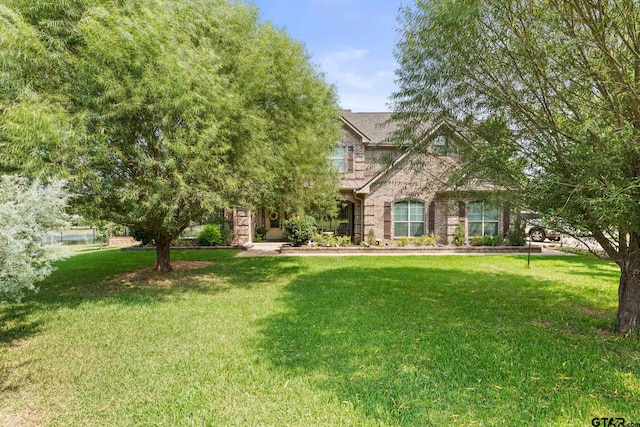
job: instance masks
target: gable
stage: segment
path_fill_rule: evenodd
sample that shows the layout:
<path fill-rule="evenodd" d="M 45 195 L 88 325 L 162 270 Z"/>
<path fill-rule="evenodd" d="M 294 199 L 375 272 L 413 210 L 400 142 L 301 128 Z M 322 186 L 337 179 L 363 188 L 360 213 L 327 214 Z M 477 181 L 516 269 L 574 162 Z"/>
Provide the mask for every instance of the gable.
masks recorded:
<path fill-rule="evenodd" d="M 408 174 L 411 167 L 412 160 L 421 155 L 405 149 L 403 153 L 381 170 L 363 186 L 356 191 L 360 194 L 369 194 L 374 185 L 384 180 L 389 174 L 395 174 L 402 169 L 407 169 L 406 174 Z M 453 134 L 450 129 L 448 124 L 441 120 L 438 124 L 425 131 L 425 140 L 441 133 L 448 136 Z M 433 176 L 439 173 L 440 166 L 438 162 L 431 160 L 427 157 L 426 159 L 427 173 Z M 416 175 L 414 170 L 410 175 Z"/>

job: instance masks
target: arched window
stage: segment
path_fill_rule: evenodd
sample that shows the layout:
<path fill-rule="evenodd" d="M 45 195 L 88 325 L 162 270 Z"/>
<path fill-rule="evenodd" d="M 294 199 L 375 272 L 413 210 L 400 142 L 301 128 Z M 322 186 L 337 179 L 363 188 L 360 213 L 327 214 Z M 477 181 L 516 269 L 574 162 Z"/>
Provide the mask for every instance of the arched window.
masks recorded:
<path fill-rule="evenodd" d="M 415 201 L 402 201 L 394 204 L 394 237 L 404 237 L 402 236 L 415 237 L 422 236 L 424 233 L 424 225 L 425 211 L 423 203 Z"/>
<path fill-rule="evenodd" d="M 498 228 L 499 216 L 498 207 L 481 201 L 474 202 L 470 202 L 468 208 L 468 236 L 483 235 L 496 236 L 498 233 Z"/>

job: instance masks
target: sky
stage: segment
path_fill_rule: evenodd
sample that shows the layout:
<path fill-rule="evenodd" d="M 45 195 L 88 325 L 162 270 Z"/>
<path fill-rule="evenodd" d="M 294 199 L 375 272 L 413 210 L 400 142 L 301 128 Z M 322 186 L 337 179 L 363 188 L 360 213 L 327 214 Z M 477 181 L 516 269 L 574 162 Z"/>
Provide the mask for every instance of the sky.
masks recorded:
<path fill-rule="evenodd" d="M 317 65 L 319 70 L 325 73 L 325 80 L 337 87 L 340 107 L 357 112 L 378 112 L 389 111 L 388 98 L 397 88 L 394 82 L 396 65 L 393 53 L 398 36 L 397 31 L 397 17 L 399 7 L 412 4 L 409 0 L 244 0 L 260 8 L 260 20 L 272 22 L 276 27 L 284 30 L 296 40 L 304 44 L 312 62 Z"/>

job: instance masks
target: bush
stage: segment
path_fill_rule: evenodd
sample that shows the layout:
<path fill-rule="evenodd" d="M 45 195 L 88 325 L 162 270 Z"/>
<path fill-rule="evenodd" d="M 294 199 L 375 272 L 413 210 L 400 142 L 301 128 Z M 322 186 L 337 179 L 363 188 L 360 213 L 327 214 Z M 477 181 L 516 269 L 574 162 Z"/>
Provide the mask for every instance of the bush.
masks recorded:
<path fill-rule="evenodd" d="M 353 246 L 352 245 L 351 236 L 338 236 L 337 238 L 337 242 L 338 246 L 343 247 Z"/>
<path fill-rule="evenodd" d="M 514 228 L 508 231 L 507 239 L 510 246 L 524 246 L 526 243 L 526 237 L 525 228 L 519 216 L 514 223 Z"/>
<path fill-rule="evenodd" d="M 318 233 L 313 236 L 313 241 L 317 246 L 322 247 L 344 247 L 351 246 L 352 244 L 350 236 L 337 236 L 330 234 L 326 234 Z"/>
<path fill-rule="evenodd" d="M 144 230 L 132 228 L 129 231 L 130 236 L 132 236 L 136 241 L 140 241 L 141 242 L 141 246 L 146 246 L 152 243 L 153 243 L 154 238 L 151 234 Z"/>
<path fill-rule="evenodd" d="M 373 228 L 370 228 L 367 234 L 366 241 L 366 243 L 370 246 L 372 246 L 376 244 L 376 241 L 375 232 Z"/>
<path fill-rule="evenodd" d="M 222 236 L 220 230 L 218 226 L 210 225 L 205 225 L 203 230 L 199 234 L 197 238 L 198 244 L 204 246 L 214 246 L 219 244 L 222 240 Z"/>
<path fill-rule="evenodd" d="M 225 221 L 221 229 L 221 237 L 220 244 L 225 246 L 229 246 L 232 245 L 233 239 L 233 234 L 231 229 Z"/>
<path fill-rule="evenodd" d="M 175 239 L 172 244 L 172 246 L 189 247 L 197 246 L 198 243 L 196 239 L 192 238 L 188 238 L 180 237 L 182 238 Z"/>
<path fill-rule="evenodd" d="M 411 238 L 405 236 L 398 238 L 396 243 L 398 247 L 403 247 L 408 245 L 417 246 L 436 246 L 437 244 L 438 236 L 434 234 L 429 235 L 423 235 L 419 237 Z"/>
<path fill-rule="evenodd" d="M 301 246 L 314 238 L 317 229 L 315 219 L 309 216 L 299 216 L 301 217 L 292 218 L 284 222 L 284 238 L 295 246 Z"/>
<path fill-rule="evenodd" d="M 406 246 L 410 243 L 410 239 L 408 237 L 404 236 L 397 239 L 397 246 L 402 247 Z"/>
<path fill-rule="evenodd" d="M 503 244 L 503 237 L 500 235 L 493 236 L 485 235 L 484 236 L 474 235 L 471 239 L 471 246 L 499 246 Z"/>
<path fill-rule="evenodd" d="M 453 242 L 454 245 L 459 247 L 464 245 L 467 243 L 466 240 L 464 228 L 463 229 L 462 225 L 458 224 L 454 231 Z"/>
<path fill-rule="evenodd" d="M 265 227 L 259 227 L 255 229 L 254 237 L 254 241 L 256 242 L 260 242 L 264 240 L 268 231 L 269 230 Z"/>
<path fill-rule="evenodd" d="M 423 235 L 415 239 L 415 244 L 419 246 L 437 246 L 438 236 L 434 234 L 429 234 L 431 235 Z"/>
<path fill-rule="evenodd" d="M 53 242 L 52 236 L 59 235 L 60 230 L 66 227 L 72 219 L 65 211 L 69 197 L 62 181 L 55 181 L 50 185 L 45 186 L 36 181 L 16 176 L 4 175 L 0 177 L 0 304 L 21 300 L 25 290 L 37 291 L 34 284 L 48 276 L 54 269 L 53 262 L 71 255 L 69 250 L 59 242 Z"/>

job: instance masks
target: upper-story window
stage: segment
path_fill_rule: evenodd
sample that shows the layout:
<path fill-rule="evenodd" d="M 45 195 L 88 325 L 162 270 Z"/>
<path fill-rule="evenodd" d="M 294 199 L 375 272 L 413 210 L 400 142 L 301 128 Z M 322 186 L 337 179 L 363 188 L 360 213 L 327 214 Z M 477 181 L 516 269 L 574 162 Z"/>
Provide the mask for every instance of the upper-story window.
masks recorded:
<path fill-rule="evenodd" d="M 443 135 L 437 135 L 433 140 L 433 149 L 434 153 L 442 155 L 447 154 L 447 138 Z"/>
<path fill-rule="evenodd" d="M 344 146 L 340 146 L 336 145 L 332 154 L 330 157 L 331 162 L 336 169 L 340 172 L 345 172 L 346 158 L 346 149 Z"/>

